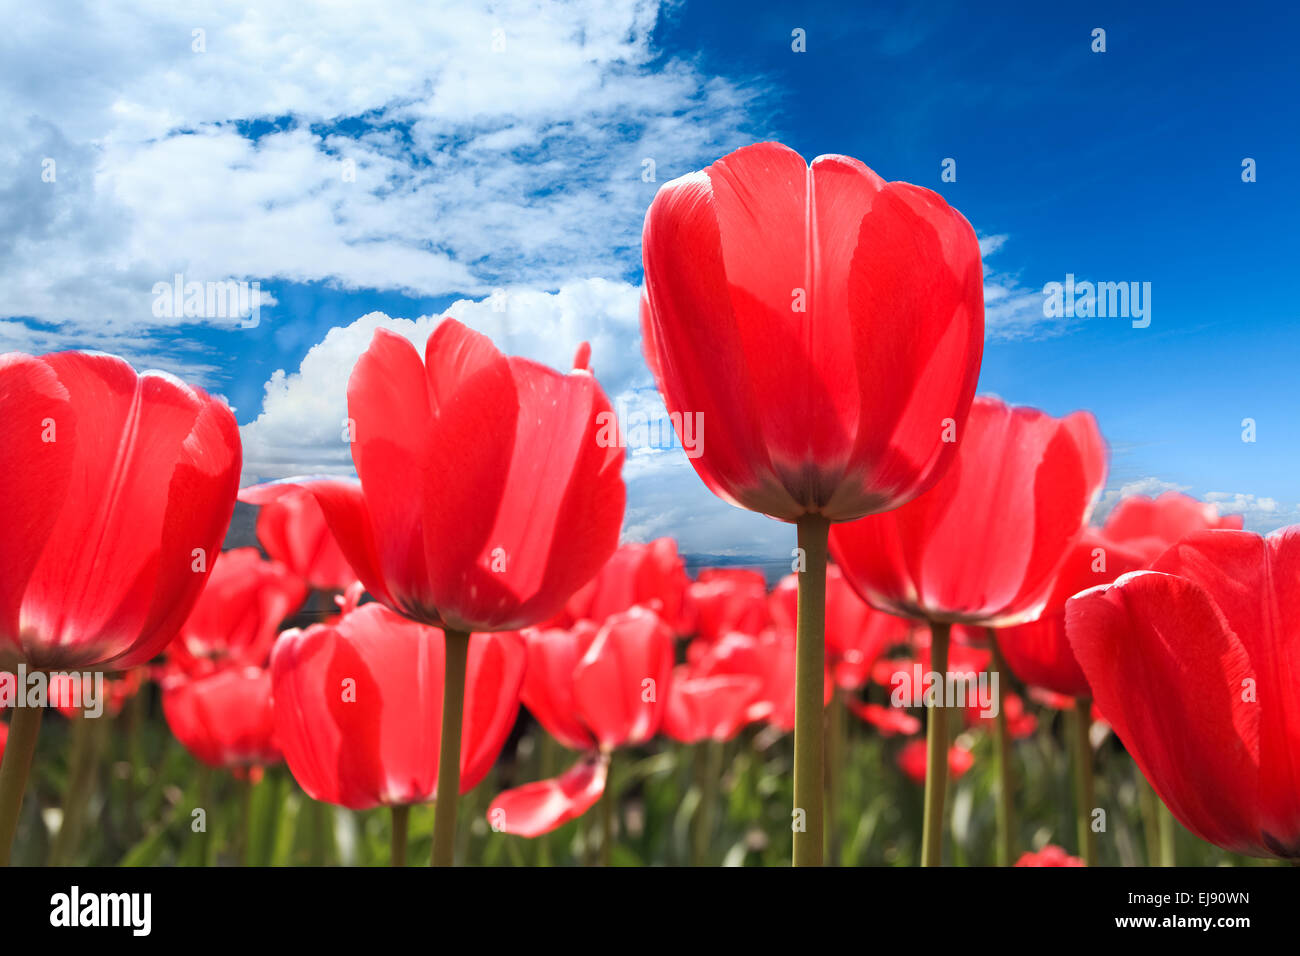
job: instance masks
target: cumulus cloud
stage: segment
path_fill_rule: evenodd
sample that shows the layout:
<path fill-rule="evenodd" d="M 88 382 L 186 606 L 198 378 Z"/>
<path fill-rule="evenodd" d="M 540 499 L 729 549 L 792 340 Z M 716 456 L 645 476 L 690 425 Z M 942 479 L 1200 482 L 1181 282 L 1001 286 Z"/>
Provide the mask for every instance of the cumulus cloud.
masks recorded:
<path fill-rule="evenodd" d="M 648 0 L 579 0 L 563 4 L 515 0 L 481 8 L 448 2 L 371 5 L 101 3 L 33 7 L 9 24 L 0 42 L 0 215 L 7 225 L 0 256 L 0 316 L 47 323 L 47 331 L 127 337 L 161 322 L 150 310 L 152 284 L 182 272 L 188 280 L 274 279 L 432 296 L 485 294 L 500 285 L 551 289 L 580 276 L 633 277 L 642 211 L 658 184 L 756 136 L 746 117 L 755 89 L 699 73 L 692 64 L 663 59 L 650 44 L 660 5 Z"/>
<path fill-rule="evenodd" d="M 1025 286 L 1019 273 L 991 265 L 988 260 L 994 257 L 1008 244 L 1009 236 L 1002 234 L 980 237 L 979 242 L 984 272 L 985 327 L 987 340 L 1011 340 L 1040 338 L 1065 332 L 1067 328 L 1065 320 L 1045 318 L 1043 312 L 1043 296 L 1041 290 Z"/>

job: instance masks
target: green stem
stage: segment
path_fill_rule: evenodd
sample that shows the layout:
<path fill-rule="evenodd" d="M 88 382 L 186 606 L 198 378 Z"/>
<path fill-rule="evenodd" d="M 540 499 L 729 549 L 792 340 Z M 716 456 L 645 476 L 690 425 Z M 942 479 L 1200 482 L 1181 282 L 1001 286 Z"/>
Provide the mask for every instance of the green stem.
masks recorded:
<path fill-rule="evenodd" d="M 607 784 L 600 800 L 601 842 L 600 847 L 600 866 L 607 867 L 612 866 L 612 854 L 615 830 L 614 821 L 616 805 L 616 798 L 612 775 L 612 756 L 611 767 L 607 768 Z"/>
<path fill-rule="evenodd" d="M 240 795 L 240 821 L 238 861 L 240 866 L 251 866 L 252 834 L 252 810 L 253 784 L 250 775 L 245 775 L 238 783 Z"/>
<path fill-rule="evenodd" d="M 213 800 L 213 784 L 215 773 L 213 769 L 204 763 L 199 766 L 199 780 L 197 809 L 203 809 L 203 828 L 197 835 L 198 841 L 197 853 L 200 866 L 207 866 L 209 862 L 208 856 L 210 843 L 209 838 L 210 828 L 215 819 Z"/>
<path fill-rule="evenodd" d="M 1147 866 L 1158 866 L 1160 850 L 1159 823 L 1159 800 L 1154 790 L 1134 764 L 1133 766 L 1139 798 L 1139 803 L 1146 854 Z"/>
<path fill-rule="evenodd" d="M 1173 815 L 1157 795 L 1156 799 L 1159 828 L 1160 866 L 1165 867 L 1174 867 L 1176 863 L 1175 840 L 1176 829 Z"/>
<path fill-rule="evenodd" d="M 829 521 L 820 515 L 806 514 L 797 522 L 797 543 L 805 562 L 803 570 L 798 576 L 794 782 L 794 812 L 803 811 L 802 829 L 796 824 L 793 835 L 793 866 L 822 866 L 824 837 L 823 806 L 825 781 L 824 770 L 824 651 L 825 591 Z"/>
<path fill-rule="evenodd" d="M 708 866 L 709 850 L 712 840 L 714 812 L 718 797 L 718 785 L 722 770 L 723 743 L 709 739 L 695 745 L 695 762 L 697 773 L 699 800 L 694 821 L 692 866 Z"/>
<path fill-rule="evenodd" d="M 18 824 L 25 789 L 34 756 L 40 725 L 45 707 L 14 707 L 3 761 L 0 765 L 0 866 L 9 866 L 12 847 Z"/>
<path fill-rule="evenodd" d="M 995 629 L 989 628 L 987 632 L 993 655 L 993 669 L 998 681 L 997 702 L 997 713 L 995 718 L 994 751 L 998 783 L 998 797 L 996 818 L 997 836 L 997 862 L 999 866 L 1011 866 L 1015 860 L 1014 811 L 1014 777 L 1010 734 L 1008 730 L 1005 710 L 1006 696 L 1006 678 L 1009 673 L 998 646 Z"/>
<path fill-rule="evenodd" d="M 60 827 L 50 850 L 48 865 L 55 866 L 67 863 L 70 855 L 79 841 L 86 808 L 93 794 L 97 767 L 104 737 L 102 730 L 108 718 L 90 718 L 83 714 L 73 721 L 73 738 L 69 763 L 70 773 L 64 800 Z"/>
<path fill-rule="evenodd" d="M 928 707 L 927 722 L 927 769 L 924 796 L 924 816 L 922 840 L 922 867 L 940 866 L 942 862 L 944 807 L 947 783 L 949 737 L 946 693 L 950 623 L 931 621 L 930 671 L 938 676 L 940 682 L 937 705 Z"/>
<path fill-rule="evenodd" d="M 258 809 L 258 827 L 256 832 L 254 864 L 260 866 L 268 866 L 273 864 L 276 845 L 278 841 L 287 787 L 287 771 L 281 766 L 266 768 L 264 777 L 259 785 L 262 789 L 261 799 L 257 801 Z"/>
<path fill-rule="evenodd" d="M 1073 723 L 1078 851 L 1088 866 L 1095 866 L 1097 862 L 1097 840 L 1091 826 L 1091 816 L 1095 803 L 1094 781 L 1091 746 L 1089 739 L 1091 700 L 1087 698 L 1076 698 Z"/>
<path fill-rule="evenodd" d="M 445 654 L 443 705 L 432 861 L 433 866 L 453 866 L 457 808 L 460 786 L 460 757 L 466 672 L 470 633 L 446 629 L 444 642 Z"/>
<path fill-rule="evenodd" d="M 391 806 L 392 829 L 390 865 L 394 867 L 406 867 L 410 809 L 409 805 Z"/>
<path fill-rule="evenodd" d="M 839 855 L 837 819 L 840 802 L 840 787 L 842 780 L 840 769 L 845 750 L 846 716 L 847 708 L 840 690 L 836 688 L 826 713 L 827 736 L 825 749 L 827 756 L 825 770 L 826 857 L 829 865 L 838 865 Z"/>

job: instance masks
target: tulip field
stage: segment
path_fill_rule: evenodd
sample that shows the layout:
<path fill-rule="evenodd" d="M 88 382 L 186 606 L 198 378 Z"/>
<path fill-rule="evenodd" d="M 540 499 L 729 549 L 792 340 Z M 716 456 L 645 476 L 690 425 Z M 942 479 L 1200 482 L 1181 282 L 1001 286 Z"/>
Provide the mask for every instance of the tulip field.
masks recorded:
<path fill-rule="evenodd" d="M 839 864 L 1166 865 L 1293 856 L 1286 801 L 1267 759 L 1285 757 L 1284 730 L 1254 710 L 1291 666 L 1275 629 L 1291 592 L 1285 568 L 1297 537 L 1242 532 L 1239 519 L 1178 493 L 1123 499 L 1099 527 L 1087 522 L 1106 469 L 1106 444 L 1087 412 L 1059 419 L 989 398 L 950 395 L 943 430 L 964 438 L 915 440 L 942 475 L 898 505 L 854 470 L 777 471 L 766 456 L 745 481 L 696 465 L 720 494 L 780 512 L 798 531 L 790 572 L 770 586 L 760 570 L 713 566 L 689 575 L 672 539 L 620 544 L 622 450 L 599 442 L 594 424 L 607 405 L 582 347 L 569 375 L 503 357 L 485 337 L 448 318 L 428 340 L 426 366 L 406 340 L 378 332 L 349 384 L 360 482 L 310 478 L 246 487 L 237 497 L 258 507 L 257 545 L 217 550 L 233 510 L 239 449 L 229 411 L 193 387 L 136 373 L 118 359 L 74 353 L 5 357 L 5 400 L 42 469 L 20 474 L 11 495 L 44 532 L 7 558 L 20 572 L 2 698 L 11 715 L 0 773 L 0 849 L 16 863 L 228 864 L 651 865 Z M 1171 698 L 1128 695 L 1120 667 L 1163 676 Z M 129 442 L 156 427 L 159 441 L 123 455 L 99 455 L 96 427 Z M 1170 717 L 1202 729 L 1205 750 L 1173 747 L 1162 729 Z M 433 461 L 423 498 L 396 494 L 421 455 Z M 1195 784 L 1212 763 L 1259 779 L 1256 790 L 1233 791 L 1227 777 Z M 1182 687 L 1195 648 L 1225 668 Z M 443 477 L 468 444 L 476 481 Z M 954 312 L 918 315 L 979 323 L 978 300 Z M 646 341 L 665 341 L 646 297 Z M 37 495 L 29 475 L 70 494 Z M 52 421 L 76 437 L 40 440 Z M 1159 611 L 1180 625 L 1174 644 Z M 671 355 L 649 353 L 662 376 Z"/>
<path fill-rule="evenodd" d="M 1300 862 L 1300 508 L 1273 497 L 1295 477 L 1286 444 L 1294 386 L 1267 370 L 1289 341 L 1263 334 L 1249 354 L 1229 338 L 1263 309 L 1263 260 L 1281 260 L 1259 225 L 1233 219 L 1265 185 L 1253 156 L 1198 152 L 1180 140 L 1159 174 L 1195 176 L 1206 232 L 1262 249 L 1232 280 L 1251 289 L 1217 300 L 1208 246 L 1203 261 L 1176 249 L 1184 286 L 1084 279 L 1085 269 L 1036 291 L 1015 269 L 989 264 L 1008 241 L 1001 221 L 1039 218 L 1047 243 L 1109 256 L 1112 241 L 1156 248 L 1179 237 L 1121 216 L 1106 222 L 1103 240 L 1079 238 L 1093 201 L 1088 167 L 1036 191 L 1020 187 L 1055 159 L 966 126 L 934 158 L 914 145 L 958 86 L 883 106 L 862 121 L 856 68 L 825 80 L 813 53 L 792 68 L 744 45 L 746 16 L 700 33 L 700 44 L 736 42 L 738 71 L 785 76 L 825 140 L 806 134 L 778 141 L 758 117 L 760 94 L 682 45 L 681 4 L 502 4 L 472 23 L 464 50 L 427 77 L 416 67 L 460 35 L 422 20 L 418 55 L 405 50 L 406 20 L 375 10 L 334 27 L 356 41 L 336 50 L 314 20 L 341 14 L 328 3 L 276 30 L 261 17 L 157 30 L 159 49 L 129 47 L 151 71 L 132 99 L 95 75 L 88 100 L 117 117 L 62 154 L 65 131 L 30 143 L 20 160 L 37 170 L 48 151 L 53 188 L 105 189 L 91 257 L 59 248 L 0 284 L 0 896 L 44 926 L 151 930 L 134 897 L 130 917 L 106 916 L 119 887 L 157 886 L 161 909 L 190 933 L 257 899 L 295 934 L 309 908 L 320 932 L 356 921 L 373 934 L 398 910 L 389 879 L 416 888 L 418 921 L 459 930 L 461 896 L 514 900 L 556 892 L 535 874 L 492 875 L 491 893 L 446 868 L 900 868 L 863 886 L 899 922 L 939 926 L 939 909 L 978 910 L 977 925 L 1011 938 L 997 894 L 1067 934 L 1140 908 L 1195 903 L 1143 893 L 1235 890 Z M 1061 95 L 1117 96 L 1125 111 L 1138 85 L 1103 73 L 1133 55 L 1120 25 L 1070 36 Z M 210 316 L 215 289 L 181 270 L 232 261 L 231 275 L 268 276 L 248 314 Z M 900 72 L 933 25 L 872 29 L 843 57 Z M 102 283 L 130 285 L 130 310 L 159 273 L 148 321 L 176 321 L 161 347 L 153 326 L 114 323 L 113 298 L 77 269 L 93 257 Z M 838 28 L 777 24 L 781 58 L 840 43 Z M 601 129 L 617 127 L 619 165 L 606 187 L 583 191 L 613 159 L 587 156 Z M 19 222 L 0 262 L 36 241 L 23 231 L 46 207 L 10 216 L 0 181 L 0 230 Z M 746 921 L 797 922 L 812 915 L 811 893 L 792 891 L 794 916 L 744 903 Z M 1201 135 L 1152 106 L 1142 141 Z M 886 894 L 907 879 L 922 920 L 899 920 Z M 95 322 L 75 328 L 40 310 L 61 295 Z M 232 106 L 198 106 L 186 69 Z M 178 222 L 131 233 L 151 203 Z M 1149 65 L 1161 82 L 1198 82 L 1184 66 Z M 956 876 L 980 885 L 969 897 L 938 890 Z M 182 66 L 165 59 L 175 36 L 193 46 Z M 626 236 L 606 221 L 616 205 L 635 224 Z M 648 419 L 664 432 L 649 443 L 628 437 Z M 99 68 L 72 38 L 65 62 Z M 1017 98 L 1040 80 L 1009 68 Z M 996 883 L 938 868 L 996 870 Z M 966 82 L 965 39 L 948 47 Z M 323 890 L 298 870 L 331 868 Z M 216 153 L 223 176 L 193 176 Z M 1018 868 L 1074 868 L 1078 874 L 1019 874 Z"/>

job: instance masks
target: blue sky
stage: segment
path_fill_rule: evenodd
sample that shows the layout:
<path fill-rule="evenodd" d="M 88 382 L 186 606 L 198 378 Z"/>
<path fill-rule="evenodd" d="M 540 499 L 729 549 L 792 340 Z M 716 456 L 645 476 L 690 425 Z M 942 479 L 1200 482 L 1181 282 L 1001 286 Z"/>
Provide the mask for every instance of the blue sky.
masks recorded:
<path fill-rule="evenodd" d="M 1259 531 L 1300 520 L 1295 378 L 1300 320 L 1290 289 L 1300 247 L 1286 213 L 1300 208 L 1293 44 L 1300 16 L 1286 9 L 1202 12 L 1190 4 L 971 4 L 771 5 L 606 0 L 562 5 L 518 1 L 490 6 L 428 4 L 365 15 L 301 5 L 129 4 L 34 12 L 0 41 L 0 349 L 101 348 L 184 375 L 229 398 L 244 429 L 248 480 L 305 471 L 347 472 L 346 449 L 335 436 L 346 369 L 379 324 L 420 338 L 446 308 L 494 335 L 505 349 L 561 365 L 581 337 L 593 340 L 596 370 L 612 395 L 639 409 L 656 403 L 639 352 L 635 315 L 640 221 L 657 185 L 755 139 L 775 137 L 804 153 L 847 152 L 884 175 L 937 189 L 971 221 L 984 242 L 989 328 L 980 389 L 1060 414 L 1082 406 L 1095 411 L 1113 448 L 1109 493 L 1177 487 L 1242 510 Z M 686 550 L 756 554 L 787 545 L 788 529 L 730 509 L 706 493 L 678 452 L 646 453 L 629 462 L 629 537 L 678 533 Z M 254 330 L 214 320 L 160 321 L 149 313 L 150 288 L 179 271 L 196 280 L 255 280 L 274 298 Z M 1126 318 L 1044 319 L 1042 287 L 1070 273 L 1083 280 L 1151 283 L 1151 326 L 1135 330 Z M 1242 418 L 1256 419 L 1257 442 L 1242 442 Z M 1257 161 L 1257 182 L 1241 182 L 1243 158 Z M 943 159 L 956 160 L 957 182 L 940 181 Z M 1106 52 L 1091 51 L 1093 28 L 1106 30 Z M 494 288 L 507 295 L 504 314 L 487 306 Z M 41 181 L 42 161 L 57 161 L 57 181 Z M 791 51 L 793 29 L 805 30 L 807 52 Z M 657 183 L 641 181 L 644 159 L 654 159 Z M 355 162 L 355 182 L 339 175 L 346 159 Z"/>

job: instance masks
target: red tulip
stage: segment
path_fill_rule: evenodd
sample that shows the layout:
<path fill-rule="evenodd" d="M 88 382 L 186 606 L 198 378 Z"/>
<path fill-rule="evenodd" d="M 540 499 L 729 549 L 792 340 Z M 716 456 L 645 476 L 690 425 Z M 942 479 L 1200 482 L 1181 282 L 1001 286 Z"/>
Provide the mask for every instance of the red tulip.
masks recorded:
<path fill-rule="evenodd" d="M 614 417 L 606 396 L 585 367 L 567 376 L 528 360 L 502 356 L 488 338 L 446 318 L 428 338 L 424 359 L 403 337 L 380 328 L 352 372 L 348 389 L 354 461 L 361 483 L 329 480 L 289 481 L 245 490 L 240 499 L 263 505 L 300 486 L 312 490 L 339 545 L 371 595 L 407 618 L 462 633 L 511 630 L 554 618 L 571 595 L 597 573 L 616 548 L 624 507 L 621 447 L 599 441 L 600 429 Z"/>
<path fill-rule="evenodd" d="M 0 722 L 0 762 L 3 762 L 3 756 L 8 734 L 8 728 L 6 724 Z"/>
<path fill-rule="evenodd" d="M 560 777 L 505 791 L 493 801 L 487 815 L 495 830 L 531 837 L 548 832 L 587 811 L 603 794 L 609 757 L 615 748 L 643 743 L 658 732 L 668 698 L 673 666 L 673 636 L 654 610 L 635 607 L 611 616 L 597 631 L 584 623 L 572 630 L 532 630 L 525 632 L 528 650 L 528 670 L 521 693 L 526 706 L 548 732 L 566 746 L 586 751 L 581 761 Z"/>
<path fill-rule="evenodd" d="M 663 723 L 664 733 L 671 738 L 686 743 L 697 743 L 708 740 L 725 741 L 733 738 L 747 722 L 749 705 L 758 697 L 763 688 L 763 681 L 756 675 L 736 675 L 694 676 L 690 665 L 681 665 L 675 670 Z"/>
<path fill-rule="evenodd" d="M 168 651 L 168 660 L 192 676 L 233 665 L 265 666 L 280 625 L 306 598 L 306 588 L 302 580 L 286 567 L 276 562 L 264 560 L 254 547 L 224 551 L 216 561 L 210 581 Z"/>
<path fill-rule="evenodd" d="M 1216 505 L 1204 503 L 1179 492 L 1168 491 L 1154 499 L 1139 495 L 1126 497 L 1117 504 L 1105 521 L 1104 534 L 1110 540 L 1142 555 L 1147 563 L 1156 559 L 1171 545 L 1188 535 L 1198 531 L 1214 529 L 1241 530 L 1244 519 L 1239 515 L 1220 516 Z"/>
<path fill-rule="evenodd" d="M 262 667 L 239 665 L 194 677 L 177 670 L 164 678 L 162 699 L 164 715 L 173 734 L 194 757 L 210 767 L 225 769 L 263 767 L 278 763 L 282 757 L 275 739 L 270 672 Z"/>
<path fill-rule="evenodd" d="M 884 650 L 907 639 L 914 625 L 909 621 L 874 609 L 860 598 L 847 583 L 836 564 L 827 567 L 825 621 L 826 658 L 838 687 L 853 691 L 866 683 L 875 661 Z M 778 626 L 793 632 L 796 626 L 798 577 L 792 574 L 782 579 L 770 595 L 771 616 Z"/>
<path fill-rule="evenodd" d="M 698 636 L 707 641 L 716 640 L 729 633 L 738 632 L 756 635 L 769 626 L 771 620 L 765 580 L 760 572 L 743 569 L 714 569 L 702 569 L 698 579 L 689 586 L 689 597 L 695 611 L 695 623 Z"/>
<path fill-rule="evenodd" d="M 734 632 L 711 644 L 702 644 L 692 663 L 693 674 L 700 677 L 722 676 L 757 676 L 761 682 L 761 689 L 749 706 L 745 722 L 765 720 L 771 725 L 787 732 L 794 731 L 796 712 L 795 634 L 781 629 L 769 629 L 757 636 Z M 823 706 L 829 704 L 834 692 L 834 683 L 828 669 L 823 678 Z"/>
<path fill-rule="evenodd" d="M 797 524 L 799 551 L 806 557 L 802 622 L 796 640 L 797 698 L 802 702 L 797 723 L 794 798 L 807 823 L 794 837 L 795 865 L 819 865 L 822 851 L 823 725 L 815 706 L 825 647 L 821 626 L 828 525 L 898 508 L 932 486 L 952 463 L 956 447 L 946 436 L 964 432 L 979 370 L 983 341 L 983 285 L 978 242 L 969 223 L 937 194 L 906 183 L 887 183 L 856 159 L 824 155 L 809 165 L 795 152 L 777 143 L 746 147 L 660 189 L 647 213 L 643 235 L 645 286 L 641 314 L 647 360 L 681 435 L 694 423 L 697 436 L 691 462 L 709 489 L 732 504 Z"/>
<path fill-rule="evenodd" d="M 808 164 L 795 152 L 777 143 L 746 147 L 660 188 L 646 216 L 643 238 L 646 295 L 641 312 L 647 358 L 672 416 L 697 416 L 709 425 L 691 462 L 712 492 L 737 505 L 791 522 L 808 513 L 841 522 L 896 507 L 923 491 L 943 473 L 956 447 L 941 440 L 946 418 L 962 429 L 974 393 L 983 344 L 983 285 L 978 243 L 970 224 L 934 192 L 905 183 L 887 183 L 856 159 L 831 154 Z"/>
<path fill-rule="evenodd" d="M 864 721 L 877 729 L 883 737 L 896 735 L 909 736 L 919 733 L 922 726 L 921 721 L 903 708 L 866 703 L 853 699 L 848 702 L 849 709 Z M 924 776 L 924 770 L 922 770 L 922 783 Z"/>
<path fill-rule="evenodd" d="M 1237 530 L 1200 531 L 1184 538 L 1156 561 L 1152 570 L 1125 574 L 1115 584 L 1086 591 L 1066 602 L 1067 635 L 1103 713 L 1166 805 L 1185 826 L 1207 841 L 1238 853 L 1300 859 L 1300 700 L 1294 691 L 1300 681 L 1300 645 L 1295 622 L 1300 618 L 1300 527 L 1292 526 L 1265 538 Z"/>
<path fill-rule="evenodd" d="M 1037 852 L 1025 852 L 1014 865 L 1018 867 L 1082 867 L 1086 865 L 1082 859 L 1070 855 L 1059 846 L 1047 845 Z"/>
<path fill-rule="evenodd" d="M 1122 574 L 1143 567 L 1148 561 L 1136 551 L 1111 541 L 1095 530 L 1089 529 L 1067 558 L 1059 573 L 1043 614 L 1038 620 L 998 630 L 996 636 L 998 647 L 1010 668 L 1021 681 L 1071 697 L 1092 697 L 1087 680 L 1072 652 L 1066 634 L 1064 609 L 1066 600 L 1079 592 L 1098 585 L 1110 583 Z"/>
<path fill-rule="evenodd" d="M 313 494 L 305 490 L 283 495 L 262 507 L 258 515 L 256 530 L 259 541 L 270 557 L 284 565 L 314 588 L 325 590 L 345 590 L 357 580 L 357 576 L 335 539 Z"/>
<path fill-rule="evenodd" d="M 926 783 L 927 742 L 923 739 L 915 739 L 903 746 L 897 757 L 898 765 L 908 778 L 919 785 Z M 948 765 L 950 777 L 954 780 L 958 779 L 973 766 L 973 756 L 969 750 L 960 744 L 954 744 L 949 748 Z"/>
<path fill-rule="evenodd" d="M 20 662 L 39 669 L 124 669 L 151 659 L 172 639 L 200 593 L 231 518 L 241 462 L 238 428 L 228 406 L 162 372 L 137 375 L 124 361 L 104 354 L 58 353 L 38 358 L 11 352 L 0 357 L 0 440 L 10 464 L 0 471 L 0 497 L 7 509 L 0 535 L 0 668 Z"/>
<path fill-rule="evenodd" d="M 336 626 L 320 625 L 283 634 L 273 649 L 271 667 L 274 693 L 276 733 L 294 778 L 312 798 L 354 809 L 428 802 L 434 797 L 439 773 L 443 691 L 444 639 L 441 630 L 411 622 L 373 603 L 345 615 Z M 477 635 L 470 641 L 460 755 L 460 793 L 467 793 L 488 774 L 515 721 L 526 662 L 525 644 L 517 634 Z"/>
<path fill-rule="evenodd" d="M 676 542 L 670 538 L 659 538 L 647 544 L 630 543 L 620 546 L 593 579 L 574 593 L 565 606 L 564 623 L 570 624 L 587 619 L 599 625 L 614 614 L 640 604 L 654 609 L 676 634 L 689 633 L 693 626 L 693 615 L 688 593 L 691 582 L 686 575 L 683 561 L 678 555 Z"/>
<path fill-rule="evenodd" d="M 1045 606 L 1059 569 L 1078 541 L 1105 477 L 1105 448 L 1092 415 L 1080 411 L 1058 420 L 1034 409 L 1009 406 L 991 397 L 976 399 L 954 465 L 933 489 L 903 508 L 832 528 L 831 549 L 852 587 L 875 607 L 900 616 L 1001 627 L 1036 618 Z"/>

